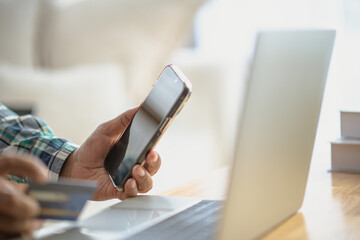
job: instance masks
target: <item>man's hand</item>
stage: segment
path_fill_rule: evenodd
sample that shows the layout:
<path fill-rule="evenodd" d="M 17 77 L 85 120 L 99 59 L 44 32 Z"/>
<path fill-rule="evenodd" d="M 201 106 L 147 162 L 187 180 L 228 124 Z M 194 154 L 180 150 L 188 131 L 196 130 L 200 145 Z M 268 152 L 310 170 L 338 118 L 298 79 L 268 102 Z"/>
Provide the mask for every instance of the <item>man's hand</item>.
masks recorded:
<path fill-rule="evenodd" d="M 5 176 L 9 174 L 15 174 L 18 176 L 26 176 L 37 182 L 43 183 L 47 182 L 48 170 L 44 164 L 39 160 L 31 156 L 22 154 L 16 154 L 12 154 L 0 155 L 0 238 L 4 238 L 21 234 L 30 235 L 35 230 L 40 227 L 40 220 L 35 219 L 34 217 L 39 214 L 40 208 L 37 202 L 32 198 L 24 193 L 26 185 L 24 184 L 17 184 L 6 179 Z"/>
<path fill-rule="evenodd" d="M 66 161 L 60 174 L 60 176 L 80 179 L 95 180 L 98 184 L 98 188 L 93 197 L 94 200 L 103 200 L 113 198 L 126 199 L 126 198 L 135 196 L 139 193 L 144 193 L 148 191 L 152 188 L 152 180 L 151 176 L 157 172 L 161 164 L 161 160 L 158 154 L 153 151 L 148 154 L 146 158 L 144 167 L 139 165 L 135 166 L 132 171 L 133 178 L 129 179 L 126 183 L 123 192 L 115 189 L 104 167 L 104 160 L 107 154 L 118 138 L 123 132 L 136 112 L 137 109 L 132 109 L 122 114 L 116 118 L 100 125 L 90 136 L 79 149 L 75 150 Z"/>

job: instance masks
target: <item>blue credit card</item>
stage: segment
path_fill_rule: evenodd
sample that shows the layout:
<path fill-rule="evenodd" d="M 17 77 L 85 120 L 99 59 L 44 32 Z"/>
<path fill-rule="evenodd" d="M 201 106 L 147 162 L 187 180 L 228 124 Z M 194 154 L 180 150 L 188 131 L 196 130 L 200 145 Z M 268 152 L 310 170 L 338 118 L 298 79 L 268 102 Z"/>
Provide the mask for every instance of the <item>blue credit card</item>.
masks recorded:
<path fill-rule="evenodd" d="M 76 220 L 85 204 L 87 200 L 90 200 L 93 194 L 97 187 L 97 183 L 92 182 L 66 179 L 62 179 L 57 182 L 51 182 L 44 184 L 29 183 L 28 194 L 34 198 L 38 201 L 41 208 L 39 218 L 47 219 L 70 220 Z"/>

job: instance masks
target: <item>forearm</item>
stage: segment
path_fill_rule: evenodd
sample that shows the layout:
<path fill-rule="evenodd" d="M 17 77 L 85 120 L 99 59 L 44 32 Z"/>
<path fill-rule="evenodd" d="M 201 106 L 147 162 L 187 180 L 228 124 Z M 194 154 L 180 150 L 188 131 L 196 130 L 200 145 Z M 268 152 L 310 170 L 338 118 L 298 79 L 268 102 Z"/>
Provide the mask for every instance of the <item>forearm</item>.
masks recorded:
<path fill-rule="evenodd" d="M 77 150 L 77 146 L 68 140 L 56 137 L 50 128 L 41 120 L 31 115 L 19 116 L 5 107 L 5 106 L 0 103 L 0 151 L 6 151 L 10 149 L 21 152 L 25 152 L 38 157 L 47 165 L 50 171 L 50 176 L 54 179 L 56 179 L 62 168 L 65 161 L 76 148 Z"/>

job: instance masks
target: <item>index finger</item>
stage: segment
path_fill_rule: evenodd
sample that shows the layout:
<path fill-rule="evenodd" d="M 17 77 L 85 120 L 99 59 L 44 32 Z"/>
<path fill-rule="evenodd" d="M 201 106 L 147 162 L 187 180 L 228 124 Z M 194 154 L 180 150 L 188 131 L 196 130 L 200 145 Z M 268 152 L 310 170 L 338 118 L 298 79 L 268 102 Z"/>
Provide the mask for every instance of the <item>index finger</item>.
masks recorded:
<path fill-rule="evenodd" d="M 48 170 L 41 161 L 34 157 L 30 155 L 20 154 L 14 154 L 0 155 L 0 175 L 11 174 L 15 174 L 21 176 L 26 176 L 37 182 L 46 182 L 48 177 Z"/>

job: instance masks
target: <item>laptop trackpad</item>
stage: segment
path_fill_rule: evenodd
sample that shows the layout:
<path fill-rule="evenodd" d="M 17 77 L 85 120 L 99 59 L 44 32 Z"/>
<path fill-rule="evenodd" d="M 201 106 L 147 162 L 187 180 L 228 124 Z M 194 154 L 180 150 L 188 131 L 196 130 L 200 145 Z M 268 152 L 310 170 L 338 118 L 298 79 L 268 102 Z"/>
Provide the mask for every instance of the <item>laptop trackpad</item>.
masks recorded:
<path fill-rule="evenodd" d="M 119 203 L 100 213 L 89 218 L 80 221 L 79 225 L 91 231 L 105 231 L 128 232 L 133 229 L 151 222 L 156 219 L 163 219 L 158 217 L 164 217 L 172 213 L 185 208 L 199 202 L 199 199 L 194 198 L 182 197 L 152 196 L 143 195 L 135 198 L 131 198 Z"/>

